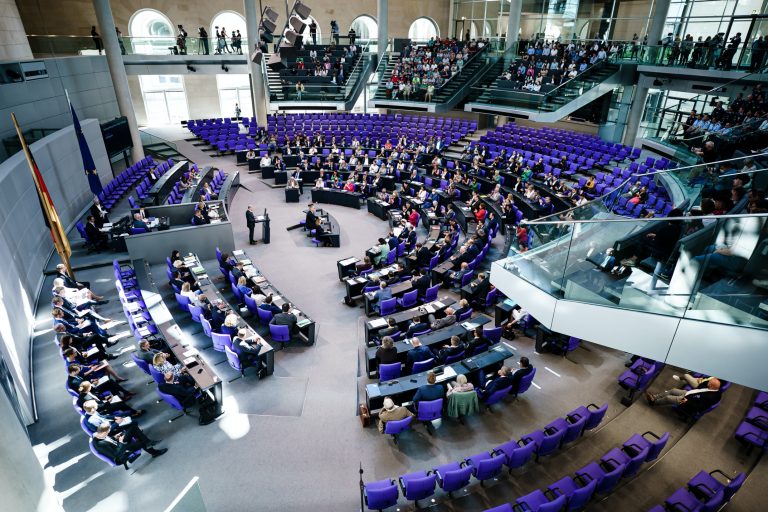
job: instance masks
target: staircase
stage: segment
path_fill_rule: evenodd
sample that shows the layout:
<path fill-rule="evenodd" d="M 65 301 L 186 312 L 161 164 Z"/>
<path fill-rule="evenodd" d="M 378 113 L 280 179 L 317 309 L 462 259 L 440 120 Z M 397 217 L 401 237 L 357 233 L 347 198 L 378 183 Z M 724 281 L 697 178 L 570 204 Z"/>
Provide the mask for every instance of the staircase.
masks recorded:
<path fill-rule="evenodd" d="M 549 92 L 540 94 L 533 94 L 505 88 L 499 86 L 501 80 L 500 76 L 508 62 L 504 62 L 501 66 L 496 65 L 496 79 L 489 85 L 486 80 L 475 93 L 468 98 L 464 111 L 487 113 L 510 114 L 540 122 L 556 122 L 609 92 L 620 82 L 622 67 L 618 64 L 603 62 L 596 65 L 571 80 Z"/>

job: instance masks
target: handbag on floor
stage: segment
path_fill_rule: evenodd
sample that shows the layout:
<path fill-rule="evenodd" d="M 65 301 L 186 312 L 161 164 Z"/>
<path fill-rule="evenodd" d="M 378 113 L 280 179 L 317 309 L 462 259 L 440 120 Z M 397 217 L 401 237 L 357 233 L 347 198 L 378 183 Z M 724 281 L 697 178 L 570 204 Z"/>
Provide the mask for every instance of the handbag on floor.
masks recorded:
<path fill-rule="evenodd" d="M 359 414 L 362 426 L 364 429 L 370 425 L 371 419 L 370 413 L 368 407 L 362 402 L 359 406 Z"/>

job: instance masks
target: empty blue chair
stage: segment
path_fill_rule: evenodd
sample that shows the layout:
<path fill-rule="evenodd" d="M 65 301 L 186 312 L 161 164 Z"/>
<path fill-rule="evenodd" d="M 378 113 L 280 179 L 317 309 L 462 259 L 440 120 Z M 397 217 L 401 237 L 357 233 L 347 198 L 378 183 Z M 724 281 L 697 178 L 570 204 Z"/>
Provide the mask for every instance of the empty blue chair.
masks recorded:
<path fill-rule="evenodd" d="M 381 301 L 379 305 L 379 311 L 381 316 L 386 316 L 392 314 L 396 312 L 397 301 L 398 299 L 393 297 L 393 298 Z"/>
<path fill-rule="evenodd" d="M 404 497 L 408 500 L 414 501 L 414 505 L 418 508 L 418 501 L 434 495 L 437 474 L 431 473 L 424 471 L 418 471 L 404 475 L 399 478 L 400 486 Z"/>
<path fill-rule="evenodd" d="M 231 347 L 232 339 L 230 335 L 216 332 L 211 332 L 212 345 L 214 350 L 220 352 L 225 352 L 225 347 Z"/>
<path fill-rule="evenodd" d="M 176 293 L 175 297 L 180 308 L 184 311 L 189 312 L 190 300 L 189 298 L 180 294 Z"/>
<path fill-rule="evenodd" d="M 408 309 L 416 305 L 418 301 L 418 290 L 412 290 L 412 291 L 405 293 L 402 298 L 397 300 L 399 306 L 404 309 Z"/>
<path fill-rule="evenodd" d="M 401 363 L 397 362 L 396 363 L 386 364 L 379 364 L 379 372 L 380 382 L 383 382 L 394 379 L 399 377 L 401 373 Z"/>
<path fill-rule="evenodd" d="M 224 351 L 226 355 L 230 367 L 239 372 L 241 377 L 244 377 L 244 366 L 242 365 L 238 355 L 232 350 L 228 346 L 224 346 Z"/>
<path fill-rule="evenodd" d="M 443 491 L 452 496 L 452 492 L 466 487 L 469 483 L 473 468 L 468 465 L 463 465 L 458 462 L 452 462 L 432 469 L 436 476 L 436 481 Z"/>
<path fill-rule="evenodd" d="M 443 398 L 430 401 L 420 401 L 416 403 L 417 413 L 417 419 L 425 424 L 429 433 L 431 434 L 432 421 L 441 418 L 443 403 Z"/>
<path fill-rule="evenodd" d="M 585 483 L 593 480 L 597 481 L 595 493 L 600 494 L 605 494 L 611 491 L 619 481 L 625 469 L 625 465 L 621 464 L 613 466 L 604 467 L 596 462 L 592 462 L 576 472 L 576 476 L 580 477 Z"/>
<path fill-rule="evenodd" d="M 502 327 L 495 327 L 488 329 L 483 328 L 483 335 L 488 339 L 494 344 L 500 342 L 501 338 L 502 331 Z"/>
<path fill-rule="evenodd" d="M 273 317 L 272 312 L 259 307 L 257 311 L 260 323 L 263 325 L 269 325 Z"/>
<path fill-rule="evenodd" d="M 158 389 L 157 388 L 157 392 L 161 400 L 165 402 L 173 408 L 182 412 L 183 413 L 168 420 L 169 424 L 170 423 L 184 416 L 188 413 L 186 409 L 177 398 L 172 395 L 163 392 Z"/>
<path fill-rule="evenodd" d="M 570 476 L 566 476 L 548 487 L 548 490 L 557 495 L 563 495 L 567 500 L 567 512 L 581 510 L 585 507 L 592 497 L 597 485 L 597 480 L 592 480 L 580 488 L 577 484 Z"/>
<path fill-rule="evenodd" d="M 437 300 L 440 284 L 431 287 L 427 289 L 423 298 L 421 299 L 423 303 L 428 303 Z"/>
<path fill-rule="evenodd" d="M 198 323 L 201 323 L 201 316 L 203 312 L 202 307 L 193 305 L 194 304 L 189 304 L 189 310 L 192 320 Z"/>
<path fill-rule="evenodd" d="M 399 493 L 398 487 L 393 480 L 389 479 L 379 481 L 366 483 L 363 487 L 363 492 L 365 503 L 369 510 L 375 510 L 379 511 L 393 506 L 397 504 Z"/>
<path fill-rule="evenodd" d="M 602 421 L 607 411 L 608 404 L 606 403 L 599 407 L 595 404 L 590 404 L 587 406 L 581 406 L 571 412 L 566 416 L 570 422 L 574 422 L 581 418 L 586 418 L 586 422 L 582 431 L 582 432 L 596 428 Z"/>
<path fill-rule="evenodd" d="M 545 493 L 540 490 L 535 490 L 527 495 L 517 499 L 515 503 L 524 512 L 554 512 L 559 511 L 566 505 L 566 497 L 563 495 L 558 496 L 551 500 L 547 497 Z"/>
<path fill-rule="evenodd" d="M 289 326 L 285 325 L 278 325 L 270 324 L 269 328 L 272 341 L 275 341 L 283 343 L 283 346 L 287 343 L 291 341 L 291 335 Z"/>
<path fill-rule="evenodd" d="M 535 431 L 521 438 L 521 441 L 526 444 L 533 443 L 537 446 L 535 450 L 537 460 L 541 457 L 548 455 L 559 449 L 561 441 L 566 431 L 564 430 L 551 432 Z"/>
<path fill-rule="evenodd" d="M 611 449 L 606 455 L 601 458 L 602 463 L 620 464 L 624 464 L 625 466 L 623 477 L 630 477 L 637 473 L 637 472 L 645 461 L 649 450 L 646 446 L 642 451 L 629 453 L 629 449 L 615 448 Z"/>
<path fill-rule="evenodd" d="M 536 446 L 534 443 L 525 444 L 521 446 L 517 441 L 509 441 L 493 449 L 493 454 L 503 454 L 506 459 L 505 464 L 510 471 L 524 467 L 531 459 Z"/>
<path fill-rule="evenodd" d="M 507 458 L 502 455 L 493 455 L 487 452 L 483 452 L 465 459 L 465 463 L 473 468 L 472 473 L 475 478 L 481 482 L 482 487 L 485 481 L 496 477 L 501 473 L 502 467 Z"/>
<path fill-rule="evenodd" d="M 648 453 L 645 460 L 647 462 L 654 460 L 658 457 L 668 441 L 670 436 L 669 432 L 664 433 L 661 437 L 650 431 L 641 434 L 633 434 L 628 441 L 623 444 L 623 447 L 631 457 L 647 448 L 648 448 Z M 649 440 L 644 436 L 651 436 L 654 440 Z"/>
<path fill-rule="evenodd" d="M 742 472 L 731 478 L 720 470 L 714 470 L 708 473 L 702 470 L 688 482 L 688 486 L 693 489 L 698 494 L 700 494 L 708 499 L 712 496 L 721 491 L 723 492 L 723 503 L 729 501 L 734 494 L 738 491 L 745 481 L 746 474 Z M 714 474 L 720 474 L 727 482 L 726 484 L 715 478 Z"/>
<path fill-rule="evenodd" d="M 429 370 L 435 366 L 435 358 L 431 358 L 426 360 L 414 362 L 411 372 L 413 374 L 417 374 Z"/>

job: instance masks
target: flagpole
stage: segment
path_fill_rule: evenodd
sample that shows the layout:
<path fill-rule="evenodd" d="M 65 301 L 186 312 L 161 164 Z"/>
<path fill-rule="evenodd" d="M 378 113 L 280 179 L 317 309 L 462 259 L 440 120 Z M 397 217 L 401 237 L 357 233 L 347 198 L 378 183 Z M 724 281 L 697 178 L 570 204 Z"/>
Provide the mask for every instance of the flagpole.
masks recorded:
<path fill-rule="evenodd" d="M 45 222 L 50 231 L 54 246 L 63 264 L 65 265 L 70 276 L 75 279 L 70 260 L 71 249 L 53 204 L 28 146 L 16 118 L 15 113 L 11 113 L 12 120 L 26 158 L 37 192 Z"/>

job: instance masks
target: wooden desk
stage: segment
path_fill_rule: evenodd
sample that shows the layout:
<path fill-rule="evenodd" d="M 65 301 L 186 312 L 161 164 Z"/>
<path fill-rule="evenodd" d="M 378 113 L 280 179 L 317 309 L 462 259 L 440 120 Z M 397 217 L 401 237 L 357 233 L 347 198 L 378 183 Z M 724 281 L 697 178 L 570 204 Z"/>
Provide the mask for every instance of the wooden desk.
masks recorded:
<path fill-rule="evenodd" d="M 452 336 L 459 336 L 464 342 L 477 326 L 481 326 L 491 322 L 493 320 L 486 315 L 481 314 L 464 322 L 454 324 L 418 337 L 423 346 L 428 346 L 436 351 L 444 345 L 448 345 Z M 375 346 L 366 349 L 366 368 L 369 378 L 372 378 L 378 370 L 378 366 L 375 354 L 379 347 Z M 407 354 L 413 347 L 409 338 L 394 343 L 394 345 L 398 352 L 398 359 L 401 363 L 405 363 L 407 359 Z"/>
<path fill-rule="evenodd" d="M 366 345 L 370 345 L 374 336 L 376 336 L 380 330 L 388 326 L 387 322 L 389 318 L 393 318 L 399 328 L 403 328 L 411 321 L 414 316 L 420 316 L 424 314 L 423 311 L 426 310 L 428 314 L 433 313 L 439 314 L 447 308 L 452 306 L 457 302 L 449 296 L 444 296 L 435 301 L 390 315 L 387 317 L 381 317 L 371 320 L 365 322 L 365 341 Z"/>
<path fill-rule="evenodd" d="M 238 308 L 232 306 L 213 283 L 201 263 L 198 257 L 196 255 L 184 257 L 185 265 L 190 269 L 197 280 L 198 284 L 203 295 L 207 298 L 209 302 L 220 300 L 229 306 L 228 313 L 236 315 L 238 320 L 238 329 L 246 329 L 248 339 L 259 340 L 261 347 L 259 355 L 261 359 L 262 355 L 267 366 L 266 371 L 267 375 L 272 375 L 274 371 L 274 349 L 249 323 L 245 321 L 239 313 Z"/>
<path fill-rule="evenodd" d="M 242 250 L 237 250 L 232 252 L 232 258 L 239 262 L 243 261 L 246 275 L 260 293 L 267 295 L 273 294 L 273 304 L 281 308 L 284 303 L 290 303 L 274 285 L 269 282 L 261 273 L 259 269 L 255 267 Z M 307 345 L 314 345 L 316 338 L 316 323 L 292 303 L 292 307 L 291 312 L 296 316 L 298 320 L 297 324 L 298 334 L 305 341 Z"/>
<path fill-rule="evenodd" d="M 159 332 L 169 352 L 173 354 L 180 363 L 185 366 L 198 387 L 204 391 L 210 391 L 217 405 L 217 415 L 222 413 L 223 397 L 222 380 L 191 344 L 174 320 L 170 311 L 164 302 L 157 288 L 154 278 L 151 273 L 149 263 L 142 259 L 132 261 L 138 284 L 148 311 Z M 166 276 L 162 276 L 162 281 L 166 280 Z"/>
<path fill-rule="evenodd" d="M 419 387 L 426 384 L 428 371 L 392 380 L 381 383 L 374 383 L 366 385 L 366 404 L 372 414 L 377 414 L 382 407 L 385 397 L 390 397 L 397 403 L 401 404 L 411 400 Z M 485 369 L 503 362 L 504 360 L 515 356 L 508 344 L 503 342 L 497 344 L 482 354 L 445 366 L 445 377 L 438 375 L 438 383 L 446 383 L 452 381 L 460 374 L 467 375 L 469 380 L 476 380 Z"/>

